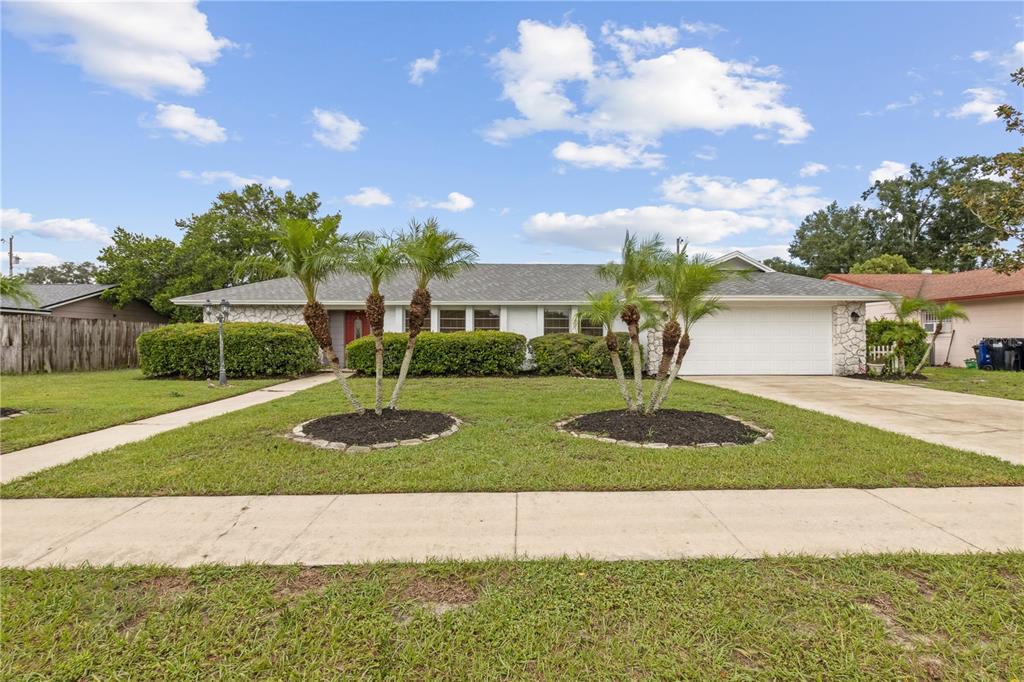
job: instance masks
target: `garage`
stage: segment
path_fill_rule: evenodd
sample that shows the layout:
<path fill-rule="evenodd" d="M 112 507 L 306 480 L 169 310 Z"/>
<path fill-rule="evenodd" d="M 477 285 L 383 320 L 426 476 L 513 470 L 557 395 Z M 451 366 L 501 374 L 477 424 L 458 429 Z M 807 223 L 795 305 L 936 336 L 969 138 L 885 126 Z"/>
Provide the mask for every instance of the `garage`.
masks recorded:
<path fill-rule="evenodd" d="M 803 305 L 782 306 L 729 304 L 729 309 L 697 322 L 691 333 L 691 345 L 680 371 L 680 375 L 760 375 L 779 374 L 800 375 L 832 375 L 832 329 L 831 308 L 826 305 L 817 306 Z"/>

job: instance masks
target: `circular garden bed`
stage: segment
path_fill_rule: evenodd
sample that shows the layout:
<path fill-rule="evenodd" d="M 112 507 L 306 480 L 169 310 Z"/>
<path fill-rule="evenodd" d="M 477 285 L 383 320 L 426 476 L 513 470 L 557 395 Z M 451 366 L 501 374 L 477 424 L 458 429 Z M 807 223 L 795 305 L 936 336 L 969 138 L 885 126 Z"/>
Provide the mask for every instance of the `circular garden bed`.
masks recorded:
<path fill-rule="evenodd" d="M 16 417 L 24 415 L 24 411 L 16 408 L 6 407 L 0 407 L 0 418 L 4 419 Z"/>
<path fill-rule="evenodd" d="M 557 428 L 576 437 L 594 439 L 601 442 L 637 447 L 657 448 L 678 447 L 709 447 L 754 444 L 773 439 L 771 431 L 738 417 L 704 412 L 661 409 L 651 415 L 643 415 L 621 410 L 615 410 L 585 414 L 557 423 Z"/>
<path fill-rule="evenodd" d="M 408 445 L 416 445 L 451 435 L 458 431 L 460 420 L 450 415 L 436 412 L 409 410 L 388 410 L 379 415 L 369 411 L 363 414 L 347 413 L 326 416 L 305 422 L 294 428 L 289 437 L 297 441 L 328 449 L 357 453 Z"/>

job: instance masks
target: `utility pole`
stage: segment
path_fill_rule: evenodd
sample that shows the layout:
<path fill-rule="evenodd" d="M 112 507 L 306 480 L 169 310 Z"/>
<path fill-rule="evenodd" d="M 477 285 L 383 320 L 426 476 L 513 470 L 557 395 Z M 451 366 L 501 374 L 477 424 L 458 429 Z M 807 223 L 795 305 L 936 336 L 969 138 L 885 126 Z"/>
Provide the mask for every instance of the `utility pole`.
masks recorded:
<path fill-rule="evenodd" d="M 13 276 L 13 269 L 15 261 L 15 258 L 13 250 L 13 235 L 5 238 L 2 241 L 6 241 L 8 245 L 8 256 L 9 276 Z"/>
<path fill-rule="evenodd" d="M 675 241 L 676 253 L 677 254 L 681 253 L 683 243 L 686 241 L 683 237 L 677 237 Z"/>

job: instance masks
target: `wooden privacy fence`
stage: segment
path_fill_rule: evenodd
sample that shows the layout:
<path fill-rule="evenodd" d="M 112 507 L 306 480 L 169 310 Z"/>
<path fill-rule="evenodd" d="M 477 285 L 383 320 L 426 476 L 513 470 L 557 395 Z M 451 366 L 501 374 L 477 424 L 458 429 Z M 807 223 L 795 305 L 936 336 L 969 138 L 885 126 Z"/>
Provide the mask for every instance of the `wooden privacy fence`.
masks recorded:
<path fill-rule="evenodd" d="M 1 315 L 0 320 L 0 372 L 7 374 L 113 369 L 138 366 L 138 356 L 135 343 L 138 336 L 144 332 L 159 327 L 160 323 L 106 319 L 83 319 L 29 315 Z"/>

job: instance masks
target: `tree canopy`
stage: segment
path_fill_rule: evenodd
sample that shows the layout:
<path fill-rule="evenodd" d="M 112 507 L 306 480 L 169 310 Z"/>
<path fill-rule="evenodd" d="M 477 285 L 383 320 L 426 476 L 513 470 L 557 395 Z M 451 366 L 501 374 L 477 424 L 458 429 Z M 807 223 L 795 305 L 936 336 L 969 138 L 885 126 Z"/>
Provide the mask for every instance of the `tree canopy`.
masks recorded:
<path fill-rule="evenodd" d="M 853 274 L 909 274 L 920 273 L 919 269 L 912 267 L 902 255 L 887 254 L 883 254 L 854 265 L 850 271 Z"/>
<path fill-rule="evenodd" d="M 320 208 L 319 196 L 314 192 L 300 196 L 289 191 L 282 195 L 255 183 L 237 191 L 220 193 L 207 211 L 176 221 L 176 225 L 183 233 L 179 244 L 168 238 L 133 233 L 119 227 L 114 232 L 112 245 L 103 249 L 98 259 L 105 269 L 98 275 L 99 282 L 119 284 L 116 289 L 104 293 L 103 297 L 119 306 L 136 299 L 150 303 L 154 309 L 179 321 L 196 320 L 201 314 L 198 308 L 174 306 L 169 299 L 179 296 L 249 282 L 252 274 L 235 266 L 247 258 L 276 255 L 279 247 L 274 238 L 278 222 L 283 219 L 317 219 Z"/>
<path fill-rule="evenodd" d="M 55 266 L 40 265 L 30 269 L 22 276 L 25 282 L 31 284 L 83 284 L 96 282 L 101 270 L 89 260 L 79 263 L 67 261 Z"/>

